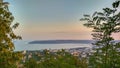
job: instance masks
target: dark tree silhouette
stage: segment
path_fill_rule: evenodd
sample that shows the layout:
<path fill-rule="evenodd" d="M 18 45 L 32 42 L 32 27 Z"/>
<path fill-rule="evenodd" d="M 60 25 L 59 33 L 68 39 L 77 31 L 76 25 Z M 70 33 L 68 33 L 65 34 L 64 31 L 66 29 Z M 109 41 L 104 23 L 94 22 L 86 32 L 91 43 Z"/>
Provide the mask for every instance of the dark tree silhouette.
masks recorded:
<path fill-rule="evenodd" d="M 103 12 L 95 12 L 92 16 L 88 15 L 84 15 L 84 18 L 83 18 L 79 20 L 84 21 L 88 22 L 83 25 L 90 28 L 93 28 L 93 35 L 92 33 L 93 38 L 95 41 L 96 42 L 92 44 L 95 45 L 95 49 L 94 47 L 95 53 L 92 54 L 94 55 L 91 55 L 89 63 L 92 68 L 120 68 L 120 43 L 114 41 L 114 37 L 112 37 L 113 32 L 114 33 L 116 33 L 120 32 L 120 11 L 119 13 L 118 9 L 120 2 L 120 0 L 116 1 L 112 4 L 113 8 L 103 8 Z"/>

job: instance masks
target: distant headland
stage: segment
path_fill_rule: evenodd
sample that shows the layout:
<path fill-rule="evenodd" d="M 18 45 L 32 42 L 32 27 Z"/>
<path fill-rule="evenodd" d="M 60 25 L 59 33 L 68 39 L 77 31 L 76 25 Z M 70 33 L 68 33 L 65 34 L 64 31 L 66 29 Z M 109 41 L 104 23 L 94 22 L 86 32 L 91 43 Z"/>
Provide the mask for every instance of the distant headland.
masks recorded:
<path fill-rule="evenodd" d="M 93 40 L 38 40 L 34 41 L 31 41 L 27 44 L 89 44 L 93 42 Z"/>
<path fill-rule="evenodd" d="M 93 40 L 36 40 L 28 42 L 28 44 L 90 44 L 94 42 Z M 119 42 L 120 40 L 116 40 L 115 42 Z"/>

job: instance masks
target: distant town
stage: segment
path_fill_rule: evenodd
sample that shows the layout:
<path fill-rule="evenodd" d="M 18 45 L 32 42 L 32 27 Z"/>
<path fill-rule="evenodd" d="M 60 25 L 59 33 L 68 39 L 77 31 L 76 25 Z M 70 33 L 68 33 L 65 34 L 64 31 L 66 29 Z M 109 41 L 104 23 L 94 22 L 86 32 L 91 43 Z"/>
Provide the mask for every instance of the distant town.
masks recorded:
<path fill-rule="evenodd" d="M 66 52 L 74 56 L 81 58 L 89 58 L 90 55 L 94 52 L 92 48 L 86 47 L 79 47 L 81 48 L 76 48 L 62 49 L 51 49 L 37 50 L 32 51 L 26 50 L 22 51 L 22 52 L 25 56 L 24 55 L 23 62 L 24 62 L 29 59 L 31 58 L 38 59 L 40 59 L 36 57 L 43 56 L 44 56 L 45 52 L 44 54 L 44 51 L 47 51 L 48 54 L 50 54 L 54 55 L 59 51 L 65 50 L 63 51 Z"/>

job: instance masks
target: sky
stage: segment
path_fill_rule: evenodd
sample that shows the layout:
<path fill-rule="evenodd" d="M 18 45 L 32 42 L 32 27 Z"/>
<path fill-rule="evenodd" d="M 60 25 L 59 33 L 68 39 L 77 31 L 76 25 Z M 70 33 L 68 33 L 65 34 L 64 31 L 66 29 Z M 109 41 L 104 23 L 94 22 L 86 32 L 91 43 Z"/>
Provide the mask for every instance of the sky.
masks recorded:
<path fill-rule="evenodd" d="M 110 7 L 114 0 L 4 0 L 10 3 L 9 8 L 10 6 L 10 10 L 13 14 L 15 18 L 15 21 L 13 22 L 19 22 L 20 24 L 20 26 L 16 29 L 15 33 L 22 36 L 23 40 L 40 40 L 57 39 L 79 39 L 81 40 L 92 39 L 91 33 L 91 29 L 88 28 L 82 25 L 85 23 L 78 20 L 83 17 L 84 14 L 92 14 L 96 11 L 102 11 L 102 9 L 106 7 Z M 118 36 L 120 34 L 116 34 L 114 35 L 116 39 L 120 39 Z"/>

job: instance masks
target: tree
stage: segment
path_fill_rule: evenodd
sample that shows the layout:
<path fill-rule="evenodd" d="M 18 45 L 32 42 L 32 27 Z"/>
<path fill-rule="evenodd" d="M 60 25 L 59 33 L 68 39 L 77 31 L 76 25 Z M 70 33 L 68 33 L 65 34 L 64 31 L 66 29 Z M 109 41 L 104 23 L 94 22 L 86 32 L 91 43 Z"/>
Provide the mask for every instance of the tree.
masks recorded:
<path fill-rule="evenodd" d="M 25 65 L 23 65 L 27 68 L 41 68 L 39 67 L 38 66 L 38 65 L 36 61 L 34 59 L 30 58 L 29 61 L 25 62 Z"/>
<path fill-rule="evenodd" d="M 120 1 L 120 0 L 119 0 L 117 1 L 116 1 L 112 4 L 113 8 L 103 8 L 103 12 L 96 12 L 92 15 L 94 16 L 86 15 L 83 16 L 85 17 L 79 20 L 84 21 L 88 22 L 83 25 L 90 28 L 93 28 L 93 35 L 92 33 L 93 38 L 95 41 L 96 42 L 92 44 L 96 46 L 94 49 L 96 52 L 91 55 L 89 63 L 92 68 L 120 68 L 120 42 L 116 42 L 114 41 L 114 37 L 112 35 L 113 33 L 117 33 L 120 32 L 120 13 L 117 8 L 119 7 Z"/>
<path fill-rule="evenodd" d="M 87 68 L 87 62 L 85 58 L 81 59 L 78 57 L 74 56 L 67 52 L 66 53 L 64 49 L 63 49 L 61 50 L 60 50 L 56 52 L 51 52 L 48 50 L 44 50 L 42 54 L 41 55 L 40 57 L 39 55 L 40 60 L 36 60 L 35 58 L 37 57 L 38 59 L 37 55 L 36 57 L 32 57 L 32 58 L 27 60 L 24 65 L 25 67 L 26 68 Z M 46 52 L 50 52 L 48 53 L 46 55 Z"/>
<path fill-rule="evenodd" d="M 13 40 L 16 39 L 21 39 L 21 37 L 16 35 L 15 35 L 13 30 L 17 28 L 19 24 L 20 23 L 13 24 L 15 25 L 12 24 L 14 19 L 13 15 L 12 14 L 9 10 L 8 5 L 10 3 L 6 2 L 3 2 L 3 0 L 0 0 L 0 67 L 5 68 L 9 68 L 7 67 L 11 68 L 9 67 L 13 68 L 17 67 L 16 66 L 15 62 L 16 63 L 22 58 L 19 58 L 23 56 L 19 53 L 21 52 L 14 52 L 15 47 L 14 46 Z"/>

